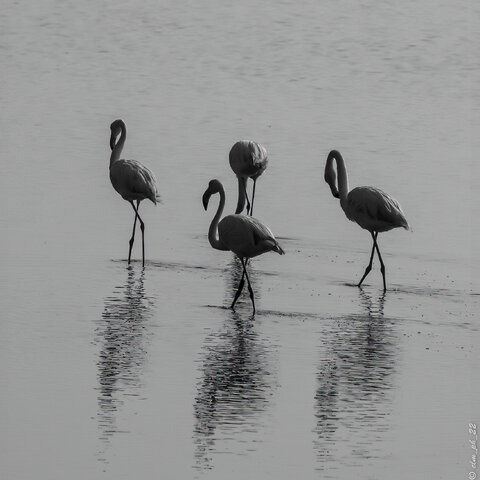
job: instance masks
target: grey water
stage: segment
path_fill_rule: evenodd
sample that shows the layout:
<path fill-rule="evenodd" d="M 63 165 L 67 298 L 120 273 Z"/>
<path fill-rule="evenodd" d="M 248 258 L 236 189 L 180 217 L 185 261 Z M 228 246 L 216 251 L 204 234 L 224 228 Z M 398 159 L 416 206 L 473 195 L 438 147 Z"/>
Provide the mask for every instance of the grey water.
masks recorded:
<path fill-rule="evenodd" d="M 468 425 L 480 422 L 478 406 L 479 218 L 480 99 L 479 84 L 480 7 L 472 1 L 315 1 L 169 2 L 18 1 L 6 3 L 0 13 L 0 147 L 2 207 L 0 211 L 2 266 L 0 273 L 0 476 L 9 480 L 38 479 L 276 478 L 379 479 L 466 478 L 472 470 Z M 212 250 L 206 236 L 217 202 L 204 212 L 200 198 L 211 178 L 221 179 L 227 192 L 226 214 L 236 208 L 236 181 L 228 163 L 228 151 L 235 141 L 245 138 L 263 143 L 271 163 L 258 181 L 254 214 L 273 229 L 287 255 L 265 254 L 249 263 L 258 311 L 253 318 L 247 292 L 240 299 L 235 313 L 228 308 L 242 272 L 231 253 Z M 384 189 L 400 202 L 414 231 L 396 230 L 378 236 L 387 271 L 388 290 L 384 295 L 377 262 L 361 290 L 355 287 L 367 264 L 371 245 L 369 235 L 347 219 L 323 179 L 324 161 L 333 147 L 343 152 L 352 186 L 371 185 Z M 140 210 L 146 224 L 146 267 L 142 270 L 139 232 L 130 268 L 126 263 L 133 216 L 131 207 L 112 189 L 108 176 L 109 124 L 118 117 L 127 123 L 124 157 L 137 159 L 155 171 L 164 204 L 142 203 Z"/>

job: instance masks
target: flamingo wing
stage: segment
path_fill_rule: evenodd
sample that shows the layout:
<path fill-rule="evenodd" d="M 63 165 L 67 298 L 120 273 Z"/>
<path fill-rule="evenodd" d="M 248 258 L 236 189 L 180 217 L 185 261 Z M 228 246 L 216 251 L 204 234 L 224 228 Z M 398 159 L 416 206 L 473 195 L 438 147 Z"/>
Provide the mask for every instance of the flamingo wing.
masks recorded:
<path fill-rule="evenodd" d="M 219 238 L 230 250 L 239 256 L 245 258 L 250 258 L 269 251 L 275 251 L 280 254 L 284 254 L 283 250 L 278 243 L 270 229 L 255 218 L 242 215 L 228 215 L 222 219 L 218 226 Z"/>
<path fill-rule="evenodd" d="M 112 183 L 117 191 L 127 200 L 141 200 L 147 198 L 151 200 L 155 205 L 161 199 L 157 189 L 155 176 L 152 171 L 138 161 L 132 160 L 124 160 L 122 159 L 115 162 L 112 166 L 110 173 Z"/>
<path fill-rule="evenodd" d="M 258 177 L 266 169 L 268 161 L 267 151 L 262 145 L 256 142 L 246 140 L 242 140 L 235 143 L 231 149 L 229 155 L 229 159 L 231 167 L 237 175 Z"/>
<path fill-rule="evenodd" d="M 249 142 L 249 147 L 252 160 L 253 164 L 259 168 L 265 169 L 268 162 L 268 158 L 266 149 L 260 144 L 256 142 Z"/>
<path fill-rule="evenodd" d="M 389 230 L 398 227 L 409 228 L 409 226 L 402 209 L 399 203 L 392 197 L 378 188 L 370 187 L 357 187 L 350 191 L 347 198 L 347 207 L 346 212 L 349 219 L 356 222 L 363 228 L 380 232 Z"/>

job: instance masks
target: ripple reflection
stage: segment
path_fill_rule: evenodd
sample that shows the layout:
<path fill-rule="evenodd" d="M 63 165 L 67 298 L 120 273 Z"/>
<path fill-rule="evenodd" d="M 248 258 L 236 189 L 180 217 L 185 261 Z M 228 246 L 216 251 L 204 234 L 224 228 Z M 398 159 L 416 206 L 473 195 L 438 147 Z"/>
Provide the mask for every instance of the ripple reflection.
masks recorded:
<path fill-rule="evenodd" d="M 100 440 L 108 444 L 112 436 L 121 430 L 116 427 L 118 409 L 124 402 L 126 396 L 139 396 L 137 391 L 141 386 L 141 377 L 146 359 L 148 338 L 147 321 L 151 314 L 152 300 L 145 295 L 144 281 L 145 275 L 143 269 L 137 276 L 134 269 L 130 267 L 127 273 L 126 284 L 115 288 L 113 295 L 105 299 L 105 307 L 96 332 L 96 339 L 101 345 L 98 362 L 98 421 L 100 433 Z"/>
<path fill-rule="evenodd" d="M 317 373 L 317 388 L 315 396 L 316 438 L 314 442 L 320 469 L 324 471 L 338 469 L 341 464 L 353 466 L 361 459 L 379 458 L 380 447 L 389 429 L 389 417 L 391 410 L 391 393 L 396 362 L 398 339 L 393 320 L 384 317 L 385 294 L 375 299 L 361 288 L 360 293 L 360 302 L 365 310 L 364 314 L 347 316 L 336 319 L 333 330 L 324 341 L 329 343 L 322 346 L 323 353 Z M 341 454 L 348 451 L 348 455 Z"/>
<path fill-rule="evenodd" d="M 267 408 L 273 387 L 271 378 L 272 374 L 271 348 L 268 344 L 268 340 L 259 334 L 254 317 L 227 310 L 224 323 L 220 329 L 207 337 L 203 349 L 202 377 L 198 385 L 194 405 L 195 421 L 193 435 L 195 450 L 196 468 L 202 470 L 213 468 L 212 455 L 219 452 L 215 449 L 216 440 L 221 440 L 223 453 L 243 454 L 253 441 L 262 441 L 258 431 L 261 424 L 261 417 Z M 236 289 L 241 276 L 241 264 L 239 268 L 232 268 L 232 273 L 227 282 L 226 296 L 230 295 L 232 289 Z"/>

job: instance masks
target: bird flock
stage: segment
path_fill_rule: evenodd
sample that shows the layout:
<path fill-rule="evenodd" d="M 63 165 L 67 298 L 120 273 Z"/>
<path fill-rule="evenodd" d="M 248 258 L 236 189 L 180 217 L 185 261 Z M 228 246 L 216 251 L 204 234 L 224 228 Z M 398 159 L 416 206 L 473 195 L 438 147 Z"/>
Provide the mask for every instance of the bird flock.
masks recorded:
<path fill-rule="evenodd" d="M 255 314 L 255 302 L 253 289 L 247 271 L 248 260 L 267 252 L 275 252 L 281 255 L 285 253 L 270 229 L 253 216 L 256 181 L 267 167 L 268 161 L 266 148 L 255 141 L 244 141 L 235 142 L 229 153 L 229 163 L 238 180 L 238 200 L 235 213 L 222 218 L 225 202 L 225 191 L 221 181 L 212 178 L 202 198 L 203 207 L 207 210 L 210 198 L 217 193 L 220 198 L 218 207 L 209 227 L 208 236 L 209 243 L 214 249 L 233 252 L 240 260 L 244 270 L 231 306 L 233 310 L 246 282 Z M 380 262 L 384 291 L 386 291 L 385 267 L 377 241 L 378 234 L 398 227 L 410 228 L 400 205 L 395 199 L 378 188 L 368 186 L 356 187 L 349 191 L 348 176 L 345 161 L 338 150 L 331 150 L 327 157 L 324 174 L 324 178 L 330 187 L 332 195 L 339 200 L 346 217 L 370 233 L 373 243 L 369 262 L 358 285 L 360 287 L 372 268 L 373 259 L 376 251 Z M 135 235 L 137 219 L 139 220 L 142 237 L 142 265 L 145 266 L 145 225 L 139 213 L 140 202 L 148 198 L 155 204 L 161 201 L 155 177 L 152 171 L 136 160 L 126 160 L 120 158 L 126 139 L 126 127 L 124 122 L 119 119 L 111 123 L 110 147 L 111 151 L 109 171 L 112 186 L 122 197 L 131 204 L 135 214 L 132 233 L 129 243 L 128 263 L 130 264 Z M 254 182 L 250 201 L 247 190 L 248 178 Z M 242 214 L 246 206 L 246 215 Z"/>

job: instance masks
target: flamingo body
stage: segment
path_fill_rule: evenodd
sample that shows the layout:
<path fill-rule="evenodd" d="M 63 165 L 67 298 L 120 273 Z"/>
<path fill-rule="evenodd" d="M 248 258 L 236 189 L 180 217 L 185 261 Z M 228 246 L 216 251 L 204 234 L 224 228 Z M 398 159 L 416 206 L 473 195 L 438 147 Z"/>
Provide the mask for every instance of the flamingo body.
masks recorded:
<path fill-rule="evenodd" d="M 274 251 L 280 254 L 284 254 L 283 250 L 278 243 L 270 229 L 264 225 L 256 218 L 238 214 L 225 216 L 218 224 L 218 232 L 220 241 L 231 251 L 241 258 L 252 258 L 270 251 Z"/>
<path fill-rule="evenodd" d="M 145 199 L 149 199 L 156 205 L 161 199 L 157 189 L 155 175 L 145 166 L 135 160 L 130 160 L 118 159 L 110 168 L 110 179 L 113 187 L 126 201 L 140 201 Z"/>
<path fill-rule="evenodd" d="M 278 253 L 282 255 L 285 253 L 275 238 L 270 229 L 255 218 L 238 214 L 228 215 L 220 220 L 225 204 L 225 194 L 223 186 L 218 180 L 215 179 L 210 181 L 207 189 L 204 194 L 202 199 L 205 210 L 207 209 L 210 197 L 216 193 L 220 193 L 220 200 L 218 208 L 209 228 L 208 238 L 212 247 L 219 250 L 231 251 L 239 257 L 242 263 L 243 269 L 242 277 L 237 291 L 231 307 L 233 309 L 236 302 L 241 293 L 244 283 L 244 277 L 246 277 L 254 312 L 255 312 L 254 292 L 251 286 L 246 267 L 246 260 L 271 251 Z"/>
<path fill-rule="evenodd" d="M 261 174 L 265 171 L 268 163 L 268 158 L 266 149 L 259 143 L 252 141 L 242 140 L 235 143 L 232 147 L 229 153 L 229 162 L 232 169 L 236 175 L 238 180 L 239 193 L 237 206 L 235 214 L 238 214 L 242 212 L 245 206 L 245 202 L 247 202 L 247 213 L 252 213 L 255 193 L 255 189 L 256 181 Z M 251 209 L 246 189 L 248 178 L 252 179 L 254 183 L 252 198 Z"/>
<path fill-rule="evenodd" d="M 355 222 L 361 227 L 369 231 L 381 232 L 385 232 L 395 228 L 402 227 L 408 229 L 409 226 L 401 207 L 399 203 L 392 197 L 378 188 L 365 186 L 353 188 L 348 194 L 345 211 L 346 217 Z"/>
<path fill-rule="evenodd" d="M 373 240 L 373 245 L 369 263 L 358 285 L 360 287 L 365 278 L 371 270 L 375 249 L 380 261 L 384 290 L 386 290 L 385 268 L 377 242 L 378 233 L 388 231 L 392 229 L 402 227 L 408 230 L 410 228 L 404 213 L 399 203 L 392 197 L 378 188 L 367 186 L 357 187 L 349 191 L 348 176 L 344 159 L 337 150 L 332 150 L 327 157 L 324 179 L 329 185 L 333 196 L 340 199 L 340 204 L 348 219 L 355 222 L 362 228 L 370 232 Z M 335 159 L 337 169 L 337 173 L 332 165 Z"/>
<path fill-rule="evenodd" d="M 138 217 L 140 223 L 140 227 L 142 232 L 142 263 L 145 264 L 144 241 L 144 231 L 145 225 L 138 212 L 141 200 L 149 199 L 156 205 L 161 199 L 157 187 L 155 177 L 151 170 L 136 160 L 130 160 L 120 159 L 121 154 L 126 140 L 126 125 L 121 119 L 113 121 L 110 127 L 111 131 L 110 142 L 111 151 L 109 172 L 111 183 L 115 190 L 127 201 L 131 204 L 135 212 L 135 216 L 133 228 L 132 236 L 129 242 L 129 248 L 128 263 L 130 263 L 132 249 L 134 241 L 136 222 Z M 133 205 L 135 200 L 138 206 Z"/>
<path fill-rule="evenodd" d="M 229 153 L 229 162 L 232 169 L 237 176 L 247 177 L 254 179 L 258 178 L 266 169 L 268 162 L 267 151 L 261 144 L 253 141 L 242 140 L 235 143 L 232 147 Z"/>

